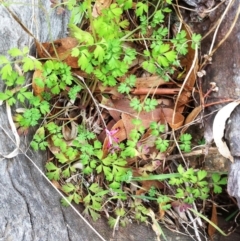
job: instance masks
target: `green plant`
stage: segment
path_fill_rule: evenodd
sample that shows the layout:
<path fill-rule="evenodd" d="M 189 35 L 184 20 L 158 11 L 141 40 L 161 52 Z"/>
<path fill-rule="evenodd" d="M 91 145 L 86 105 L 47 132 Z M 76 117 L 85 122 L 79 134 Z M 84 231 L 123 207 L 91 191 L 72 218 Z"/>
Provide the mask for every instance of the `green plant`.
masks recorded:
<path fill-rule="evenodd" d="M 206 200 L 211 192 L 219 194 L 222 190 L 222 185 L 226 185 L 226 179 L 217 174 L 212 174 L 212 182 L 208 183 L 209 177 L 208 172 L 201 170 L 196 171 L 191 168 L 185 170 L 180 164 L 176 173 L 168 173 L 170 165 L 164 166 L 162 160 L 166 158 L 173 142 L 166 130 L 167 123 L 154 122 L 147 124 L 140 119 L 141 113 L 150 113 L 160 105 L 155 95 L 152 87 L 146 95 L 138 97 L 132 94 L 138 83 L 138 78 L 142 78 L 142 73 L 148 75 L 153 74 L 167 81 L 181 66 L 181 58 L 187 54 L 191 43 L 193 49 L 197 48 L 201 39 L 200 35 L 193 34 L 190 40 L 185 30 L 179 30 L 174 36 L 168 28 L 166 22 L 169 18 L 171 0 L 150 2 L 146 1 L 117 0 L 108 7 L 101 10 L 98 16 L 92 17 L 92 1 L 80 1 L 69 0 L 52 6 L 68 8 L 71 12 L 69 28 L 71 35 L 79 42 L 71 51 L 71 55 L 77 58 L 78 65 L 84 78 L 72 73 L 72 69 L 63 61 L 56 59 L 40 61 L 28 55 L 28 48 L 21 50 L 14 48 L 8 51 L 13 61 L 4 56 L 0 56 L 1 76 L 6 86 L 6 90 L 0 94 L 0 100 L 5 101 L 11 106 L 19 101 L 24 111 L 15 115 L 14 119 L 18 127 L 27 129 L 40 125 L 35 134 L 30 146 L 35 150 L 51 150 L 51 155 L 45 166 L 47 176 L 50 180 L 58 182 L 61 190 L 68 196 L 60 202 L 67 207 L 68 202 L 83 203 L 85 207 L 84 214 L 96 220 L 109 209 L 108 220 L 109 225 L 115 229 L 118 224 L 125 226 L 129 221 L 129 217 L 134 217 L 136 221 L 147 222 L 151 217 L 151 222 L 156 224 L 157 216 L 151 209 L 147 202 L 152 202 L 157 211 L 163 212 L 173 207 L 173 201 L 185 211 L 197 200 Z M 102 99 L 110 100 L 111 92 L 118 94 L 113 99 L 124 93 L 130 104 L 129 116 L 134 116 L 132 123 L 134 127 L 126 133 L 127 139 L 119 141 L 118 134 L 122 137 L 124 128 L 108 129 L 111 117 L 99 105 Z M 184 152 L 190 152 L 192 136 L 188 134 L 182 134 L 179 138 L 179 147 Z M 32 84 L 26 85 L 24 74 L 32 70 L 37 70 L 39 74 L 32 80 L 41 93 L 29 89 Z M 174 193 L 165 192 L 167 188 L 156 184 L 163 183 L 167 180 Z M 134 70 L 134 62 L 139 62 L 139 73 Z M 144 140 L 145 136 L 153 141 L 151 146 Z M 101 91 L 102 86 L 111 88 L 109 92 Z M 107 135 L 104 142 L 100 137 L 99 133 Z M 149 185 L 143 184 L 156 180 Z M 13 64 L 19 67 L 14 69 Z"/>
<path fill-rule="evenodd" d="M 211 191 L 216 194 L 222 192 L 222 185 L 226 185 L 227 181 L 227 177 L 223 177 L 218 173 L 213 173 L 210 178 L 206 170 L 200 170 L 196 171 L 189 167 L 186 171 L 180 164 L 177 169 L 178 173 L 165 174 L 155 175 L 150 175 L 146 177 L 141 177 L 137 178 L 132 177 L 131 179 L 132 181 L 155 180 L 169 180 L 168 182 L 171 186 L 176 188 L 176 194 L 171 196 L 171 197 L 163 195 L 157 191 L 155 187 L 151 187 L 148 192 L 148 196 L 144 196 L 140 197 L 152 200 L 157 200 L 157 202 L 167 204 L 171 201 L 176 200 L 180 200 L 184 203 L 192 204 L 194 202 L 198 199 L 205 200 L 208 198 Z M 165 208 L 170 208 L 170 205 L 166 205 Z"/>
<path fill-rule="evenodd" d="M 175 196 L 176 197 L 183 200 L 186 203 L 192 203 L 198 198 L 205 200 L 208 198 L 210 192 L 210 188 L 213 184 L 214 189 L 213 190 L 214 193 L 220 193 L 221 191 L 221 186 L 219 185 L 226 185 L 227 181 L 226 178 L 221 178 L 221 176 L 220 175 L 216 173 L 212 175 L 212 184 L 209 183 L 207 177 L 208 174 L 207 171 L 203 170 L 194 171 L 191 167 L 186 170 L 180 165 L 178 168 L 178 173 L 182 176 L 178 177 L 170 178 L 169 183 L 171 185 L 175 185 L 179 188 L 177 188 L 177 192 Z"/>
<path fill-rule="evenodd" d="M 161 152 L 165 152 L 169 146 L 169 140 L 164 139 L 163 136 L 161 138 L 161 134 L 165 133 L 165 125 L 160 124 L 160 125 L 155 122 L 153 122 L 150 124 L 151 134 L 154 136 L 156 136 L 155 144 L 157 149 Z"/>
<path fill-rule="evenodd" d="M 190 152 L 191 150 L 191 142 L 192 138 L 191 134 L 185 133 L 187 134 L 182 134 L 180 137 L 180 145 L 179 145 L 181 150 L 185 152 Z"/>

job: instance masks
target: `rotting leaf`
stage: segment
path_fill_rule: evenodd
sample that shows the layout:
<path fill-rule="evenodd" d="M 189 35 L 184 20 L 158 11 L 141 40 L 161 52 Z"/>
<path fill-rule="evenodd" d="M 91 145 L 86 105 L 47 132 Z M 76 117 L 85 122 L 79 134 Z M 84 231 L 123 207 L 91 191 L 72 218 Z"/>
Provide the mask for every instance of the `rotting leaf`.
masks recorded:
<path fill-rule="evenodd" d="M 162 189 L 164 188 L 164 184 L 162 182 L 155 180 L 143 180 L 145 181 L 141 181 L 141 186 L 142 188 L 136 191 L 136 195 L 140 195 L 139 196 L 146 193 L 153 187 L 157 188 L 158 189 Z"/>
<path fill-rule="evenodd" d="M 142 124 L 145 129 L 149 128 L 150 123 L 154 121 L 157 122 L 161 121 L 160 122 L 165 124 L 166 122 L 174 129 L 181 127 L 184 121 L 184 116 L 180 113 L 176 112 L 174 121 L 173 122 L 173 117 L 174 111 L 170 108 L 166 108 L 158 107 L 154 110 L 150 112 L 142 111 L 138 116 L 138 113 L 133 110 L 130 106 L 130 101 L 127 99 L 122 99 L 118 100 L 108 100 L 105 104 L 111 108 L 111 115 L 114 116 L 116 115 L 119 116 L 119 112 L 122 112 L 122 115 L 121 115 L 127 135 L 128 140 L 129 138 L 129 134 L 134 127 L 135 127 L 133 123 L 132 125 L 132 120 L 136 118 L 137 115 L 142 121 Z M 114 110 L 112 109 L 116 109 L 116 111 Z"/>

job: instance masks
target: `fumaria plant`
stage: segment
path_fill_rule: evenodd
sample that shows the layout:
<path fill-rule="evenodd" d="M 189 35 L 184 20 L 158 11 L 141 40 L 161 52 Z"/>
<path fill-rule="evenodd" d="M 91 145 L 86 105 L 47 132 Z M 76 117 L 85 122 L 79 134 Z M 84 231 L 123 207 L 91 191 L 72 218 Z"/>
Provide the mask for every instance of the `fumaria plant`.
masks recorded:
<path fill-rule="evenodd" d="M 125 226 L 133 216 L 139 222 L 147 222 L 150 216 L 152 220 L 159 218 L 157 214 L 153 216 L 148 203 L 152 202 L 160 210 L 169 210 L 175 200 L 187 207 L 197 200 L 206 200 L 212 192 L 218 193 L 222 191 L 221 186 L 226 184 L 226 179 L 215 173 L 211 176 L 204 170 L 186 169 L 180 164 L 174 173 L 168 173 L 164 168 L 163 162 L 158 157 L 166 153 L 173 142 L 167 132 L 165 123 L 152 122 L 148 131 L 140 118 L 142 112 L 148 113 L 156 109 L 159 104 L 158 98 L 153 94 L 147 94 L 142 99 L 131 94 L 136 85 L 138 75 L 132 69 L 137 65 L 140 73 L 155 74 L 167 82 L 176 71 L 181 68 L 181 58 L 187 54 L 190 46 L 195 50 L 199 45 L 201 35 L 193 34 L 190 40 L 183 28 L 174 33 L 168 28 L 168 21 L 173 13 L 172 0 L 147 1 L 117 0 L 105 8 L 96 9 L 97 2 L 69 0 L 53 4 L 53 8 L 60 8 L 71 11 L 69 29 L 71 36 L 77 40 L 78 45 L 71 49 L 71 55 L 76 58 L 80 73 L 75 73 L 68 64 L 57 58 L 47 60 L 37 59 L 29 55 L 29 49 L 25 47 L 22 49 L 14 48 L 8 51 L 9 56 L 0 56 L 1 78 L 5 85 L 5 90 L 0 93 L 0 100 L 5 102 L 12 107 L 16 104 L 21 105 L 20 111 L 14 115 L 14 120 L 18 128 L 26 133 L 33 127 L 38 127 L 30 146 L 36 151 L 50 149 L 51 155 L 46 163 L 46 174 L 49 179 L 59 183 L 61 191 L 65 193 L 69 202 L 83 203 L 85 207 L 84 214 L 96 220 L 104 213 L 108 212 L 107 216 L 109 225 L 114 228 L 119 224 Z M 109 118 L 105 112 L 101 112 L 99 107 L 100 97 L 110 99 L 110 93 L 101 93 L 101 86 L 108 87 L 129 100 L 129 106 L 136 115 L 132 123 L 134 127 L 129 131 L 127 140 L 119 140 L 121 128 L 108 129 Z M 190 152 L 192 135 L 186 133 L 179 136 L 179 147 L 184 152 Z M 153 146 L 143 142 L 142 138 L 148 134 L 153 140 Z M 35 71 L 33 80 L 30 84 L 26 77 L 29 71 Z M 166 191 L 166 180 L 176 193 Z M 99 134 L 105 132 L 106 137 L 104 142 Z M 61 203 L 67 207 L 67 202 L 63 199 Z M 81 74 L 85 79 L 79 78 Z"/>

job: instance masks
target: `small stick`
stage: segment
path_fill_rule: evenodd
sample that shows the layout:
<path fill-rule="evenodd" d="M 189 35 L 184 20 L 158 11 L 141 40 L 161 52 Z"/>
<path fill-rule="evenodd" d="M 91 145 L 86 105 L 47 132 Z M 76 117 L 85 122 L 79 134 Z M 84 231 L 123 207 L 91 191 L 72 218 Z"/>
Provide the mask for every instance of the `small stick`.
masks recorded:
<path fill-rule="evenodd" d="M 136 89 L 132 91 L 131 90 L 131 94 L 136 95 L 143 95 L 150 94 L 161 95 L 165 94 L 169 95 L 173 95 L 177 94 L 180 90 L 180 88 L 175 88 L 169 89 L 171 88 L 167 89 L 166 88 L 162 89 L 158 88 L 158 89 L 140 88 L 141 89 Z"/>

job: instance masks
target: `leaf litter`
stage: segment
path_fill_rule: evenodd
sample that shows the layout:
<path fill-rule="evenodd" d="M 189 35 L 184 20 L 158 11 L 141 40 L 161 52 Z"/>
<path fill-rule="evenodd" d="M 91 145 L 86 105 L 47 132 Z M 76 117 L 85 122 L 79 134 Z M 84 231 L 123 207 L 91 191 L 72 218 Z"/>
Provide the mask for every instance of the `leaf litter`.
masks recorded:
<path fill-rule="evenodd" d="M 137 118 L 142 121 L 141 137 L 134 152 L 134 157 L 128 157 L 125 161 L 120 159 L 113 162 L 116 173 L 127 167 L 133 170 L 132 174 L 133 178 L 140 178 L 137 182 L 122 186 L 122 192 L 130 194 L 137 197 L 137 202 L 134 198 L 131 202 L 141 207 L 142 220 L 149 216 L 152 221 L 152 227 L 158 237 L 165 236 L 158 223 L 159 220 L 169 220 L 169 212 L 165 210 L 165 205 L 171 203 L 172 211 L 180 220 L 189 221 L 185 213 L 181 211 L 183 202 L 172 202 L 168 200 L 162 201 L 156 208 L 156 201 L 146 200 L 141 196 L 149 193 L 153 190 L 160 190 L 170 195 L 173 191 L 166 182 L 158 180 L 141 180 L 141 177 L 145 178 L 154 174 L 171 174 L 173 166 L 165 161 L 174 153 L 175 143 L 170 131 L 174 131 L 178 139 L 187 129 L 186 124 L 190 124 L 199 114 L 202 110 L 203 106 L 197 106 L 187 116 L 186 111 L 191 103 L 198 69 L 198 62 L 196 56 L 196 51 L 191 48 L 191 40 L 192 32 L 190 27 L 184 23 L 181 29 L 186 31 L 188 53 L 180 59 L 181 69 L 175 69 L 174 73 L 169 74 L 171 81 L 166 81 L 152 70 L 153 66 L 148 65 L 148 71 L 142 66 L 146 65 L 139 55 L 139 61 L 134 61 L 124 76 L 118 77 L 115 84 L 107 86 L 91 77 L 87 64 L 79 63 L 79 58 L 75 56 L 80 43 L 78 36 L 82 36 L 82 30 L 72 27 L 73 36 L 46 43 L 37 44 L 38 58 L 57 59 L 65 63 L 70 67 L 74 77 L 79 76 L 85 79 L 83 84 L 78 77 L 73 80 L 84 88 L 76 94 L 76 98 L 71 101 L 64 100 L 71 88 L 67 87 L 59 95 L 55 95 L 52 101 L 53 108 L 49 114 L 50 124 L 52 120 L 55 125 L 60 127 L 61 143 L 49 134 L 48 141 L 50 152 L 47 169 L 56 172 L 52 177 L 55 186 L 68 195 L 73 192 L 69 197 L 77 203 L 84 202 L 87 207 L 83 213 L 90 216 L 94 219 L 98 218 L 101 211 L 99 198 L 96 192 L 113 195 L 106 187 L 107 183 L 103 178 L 102 172 L 108 173 L 108 178 L 114 181 L 114 177 L 110 175 L 108 166 L 110 162 L 109 156 L 114 157 L 115 153 L 121 145 L 132 141 L 131 135 L 136 125 L 132 122 Z M 94 144 L 96 147 L 95 156 L 102 159 L 105 165 L 101 166 L 93 176 L 85 175 L 84 180 L 85 186 L 90 187 L 92 194 L 88 193 L 84 187 L 76 191 L 73 186 L 70 187 L 71 181 L 66 189 L 66 185 L 71 179 L 75 185 L 81 178 L 70 179 L 71 172 L 83 171 L 84 165 L 75 161 L 83 155 L 83 151 L 73 153 L 71 157 L 62 153 L 63 149 L 72 148 L 77 144 L 73 141 L 78 138 L 78 142 L 84 145 L 84 141 L 77 136 L 79 124 L 83 125 L 87 133 L 84 138 L 91 140 L 91 132 L 95 133 L 100 144 L 95 140 Z M 163 141 L 170 138 L 171 144 L 166 150 L 159 153 L 154 144 L 157 138 L 151 135 L 151 122 L 165 126 L 165 131 L 158 134 Z M 32 87 L 35 95 L 41 97 L 48 91 L 45 85 L 43 73 L 39 70 L 34 70 Z M 131 106 L 130 99 L 137 97 L 139 101 L 139 107 L 145 101 L 154 96 L 156 103 L 155 108 L 148 111 L 142 109 L 134 110 Z M 95 18 L 101 17 L 103 11 L 111 6 L 114 8 L 111 1 L 97 0 L 94 5 L 92 15 Z M 119 93 L 117 86 L 125 82 L 130 75 L 137 75 L 136 80 L 128 94 Z M 222 117 L 221 111 L 215 120 L 214 130 L 221 120 L 221 133 L 214 132 L 215 140 L 218 147 L 223 146 L 222 137 L 224 127 Z M 57 180 L 53 177 L 60 171 L 61 167 L 58 162 L 67 163 L 69 158 L 73 165 L 65 170 L 65 174 L 61 176 L 61 180 Z M 115 210 L 120 203 L 109 202 L 107 205 L 109 209 Z M 138 51 L 143 49 L 141 42 L 136 41 L 135 46 Z M 85 41 L 91 44 L 93 40 L 91 35 L 86 35 Z M 96 167 L 96 162 L 93 158 L 90 163 L 89 169 Z M 231 159 L 225 147 L 221 153 Z M 164 65 L 165 58 L 171 58 L 169 51 L 162 60 Z M 88 86 L 92 94 L 88 95 L 84 85 Z M 118 183 L 113 181 L 111 184 L 114 189 Z M 90 194 L 95 207 L 88 200 Z M 181 221 L 176 221 L 176 232 Z M 87 61 L 86 56 L 82 56 L 82 61 Z M 43 85 L 39 84 L 39 79 L 43 80 Z M 125 205 L 124 197 L 120 204 Z M 15 156 L 14 152 L 11 152 L 10 157 Z M 214 231 L 209 230 L 210 237 Z M 228 117 L 232 111 L 228 109 Z M 172 228 L 166 221 L 165 225 Z M 100 63 L 102 57 L 98 54 Z M 124 195 L 119 191 L 118 196 Z M 89 28 L 87 34 L 92 33 Z M 166 45 L 166 52 L 170 48 Z M 212 217 L 214 223 L 216 218 Z M 122 218 L 125 223 L 127 219 Z M 113 229 L 116 229 L 116 222 Z"/>

